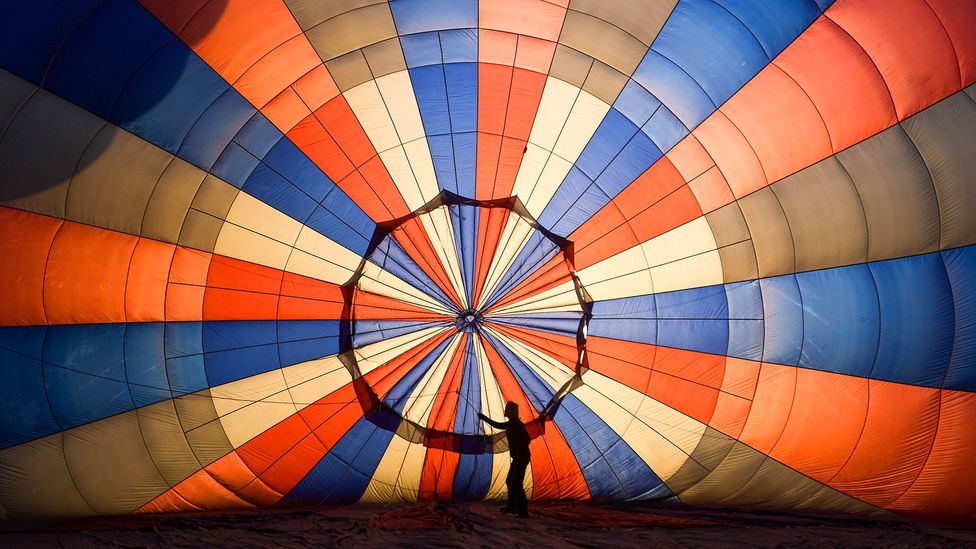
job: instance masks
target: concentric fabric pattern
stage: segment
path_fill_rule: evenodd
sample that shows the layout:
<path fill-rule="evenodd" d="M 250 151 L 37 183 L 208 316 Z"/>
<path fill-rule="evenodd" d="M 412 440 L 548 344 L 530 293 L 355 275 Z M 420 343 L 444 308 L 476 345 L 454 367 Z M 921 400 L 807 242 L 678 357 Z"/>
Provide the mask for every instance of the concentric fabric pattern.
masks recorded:
<path fill-rule="evenodd" d="M 527 490 L 533 499 L 667 499 L 692 504 L 911 517 L 964 525 L 976 523 L 976 67 L 976 3 L 971 0 L 354 0 L 39 0 L 0 7 L 0 517 L 18 519 L 369 501 L 474 500 L 504 497 L 509 458 L 503 435 L 476 420 L 479 411 L 499 419 L 505 401 L 515 401 L 532 434 Z"/>

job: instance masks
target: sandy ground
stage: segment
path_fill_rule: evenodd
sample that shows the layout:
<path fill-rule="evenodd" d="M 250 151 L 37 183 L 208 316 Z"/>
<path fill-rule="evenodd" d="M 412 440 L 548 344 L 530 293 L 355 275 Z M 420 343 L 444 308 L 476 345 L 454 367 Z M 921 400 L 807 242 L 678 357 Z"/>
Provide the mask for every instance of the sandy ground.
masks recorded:
<path fill-rule="evenodd" d="M 705 509 L 659 504 L 534 503 L 528 520 L 499 513 L 497 502 L 446 504 L 425 503 L 384 506 L 362 505 L 305 509 L 281 509 L 240 512 L 114 517 L 45 525 L 5 524 L 0 537 L 0 547 L 296 547 L 528 547 L 551 546 L 590 547 L 924 547 L 976 547 L 976 530 L 956 530 L 899 522 L 873 522 L 860 519 L 802 516 L 756 512 Z"/>

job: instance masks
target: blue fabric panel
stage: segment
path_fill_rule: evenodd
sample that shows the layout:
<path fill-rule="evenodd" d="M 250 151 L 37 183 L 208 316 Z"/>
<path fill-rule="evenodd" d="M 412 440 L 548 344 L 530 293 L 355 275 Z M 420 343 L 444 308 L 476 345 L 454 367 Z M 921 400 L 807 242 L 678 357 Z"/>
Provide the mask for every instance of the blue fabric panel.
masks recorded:
<path fill-rule="evenodd" d="M 624 499 L 662 497 L 671 495 L 660 479 L 619 435 L 610 428 L 602 419 L 586 406 L 574 394 L 568 394 L 562 401 L 554 416 L 555 423 L 565 438 L 580 466 L 592 498 L 597 499 Z"/>
<path fill-rule="evenodd" d="M 477 125 L 478 67 L 476 63 L 457 63 L 444 66 L 444 76 L 446 80 L 446 86 L 450 109 L 451 128 L 454 133 L 473 132 L 477 131 Z"/>
<path fill-rule="evenodd" d="M 124 355 L 126 376 L 135 407 L 145 406 L 172 397 L 166 373 L 164 323 L 152 322 L 154 323 L 133 323 L 125 324 L 124 345 Z"/>
<path fill-rule="evenodd" d="M 305 504 L 317 505 L 325 503 L 352 503 L 357 501 L 364 492 L 394 434 L 393 432 L 381 429 L 365 418 L 361 418 L 350 429 L 291 491 L 282 500 L 283 504 Z"/>
<path fill-rule="evenodd" d="M 455 167 L 457 178 L 457 187 L 459 195 L 470 198 L 476 198 L 476 167 L 477 145 L 477 135 L 474 131 L 466 133 L 453 133 L 454 155 L 456 163 Z"/>
<path fill-rule="evenodd" d="M 683 123 L 688 128 L 694 129 L 716 109 L 715 105 L 701 86 L 672 61 L 652 49 L 648 51 L 632 77 L 671 110 Z"/>
<path fill-rule="evenodd" d="M 950 364 L 942 387 L 955 390 L 976 391 L 976 247 L 971 246 L 941 252 L 954 298 L 954 310 L 955 326 L 952 352 Z"/>
<path fill-rule="evenodd" d="M 729 307 L 725 287 L 721 286 L 708 286 L 658 294 L 656 295 L 658 319 L 727 319 L 729 315 Z"/>
<path fill-rule="evenodd" d="M 688 130 L 676 116 L 666 107 L 662 106 L 642 128 L 642 132 L 649 137 L 660 151 L 668 151 L 689 134 Z"/>
<path fill-rule="evenodd" d="M 119 99 L 111 119 L 122 127 L 174 154 L 178 152 L 185 137 L 206 109 L 230 87 L 224 80 L 181 42 L 174 40 L 152 55 L 132 77 Z M 168 88 L 160 88 L 159 74 L 174 75 Z"/>
<path fill-rule="evenodd" d="M 820 10 L 813 0 L 796 0 L 773 2 L 762 0 L 715 0 L 745 25 L 757 39 L 770 59 L 774 58 L 820 14 Z"/>
<path fill-rule="evenodd" d="M 133 409 L 134 405 L 129 392 L 125 374 L 123 343 L 125 328 L 123 324 L 95 324 L 50 326 L 44 344 L 44 384 L 54 416 L 63 430 Z"/>
<path fill-rule="evenodd" d="M 200 390 L 209 386 L 207 380 L 203 357 L 202 328 L 202 322 L 176 322 L 164 324 L 164 332 L 165 351 L 167 374 L 171 389 L 175 396 Z"/>
<path fill-rule="evenodd" d="M 353 348 L 358 348 L 394 337 L 419 331 L 439 325 L 447 327 L 448 322 L 438 322 L 411 320 L 357 320 L 354 324 Z"/>
<path fill-rule="evenodd" d="M 389 4 L 396 26 L 398 34 L 403 35 L 435 30 L 474 27 L 478 27 L 478 8 L 476 0 L 399 0 Z"/>
<path fill-rule="evenodd" d="M 401 46 L 408 69 L 424 66 L 442 64 L 442 59 L 440 41 L 438 33 L 434 32 L 403 35 L 399 36 Z M 413 77 L 413 71 L 411 71 L 411 77 Z"/>
<path fill-rule="evenodd" d="M 446 82 L 443 65 L 432 65 L 409 69 L 412 86 L 414 90 L 425 131 L 427 136 L 442 134 L 447 134 L 451 132 L 451 123 L 448 102 Z"/>
<path fill-rule="evenodd" d="M 476 268 L 476 260 L 480 209 L 472 206 L 460 205 L 449 208 L 451 215 L 458 258 L 463 280 L 464 287 L 467 298 L 467 307 L 473 307 L 472 300 L 474 289 L 474 280 Z"/>
<path fill-rule="evenodd" d="M 657 318 L 657 303 L 655 295 L 644 295 L 640 296 L 621 298 L 609 300 L 593 302 L 591 311 L 594 318 L 620 318 L 624 319 L 637 318 Z"/>
<path fill-rule="evenodd" d="M 658 319 L 658 345 L 720 355 L 724 355 L 727 350 L 729 341 L 729 325 L 727 320 L 702 319 L 698 320 L 692 319 L 673 320 L 669 319 Z"/>
<path fill-rule="evenodd" d="M 227 145 L 252 117 L 256 111 L 241 95 L 229 87 L 203 114 L 199 120 L 192 126 L 178 152 L 179 157 L 205 170 L 211 169 Z"/>
<path fill-rule="evenodd" d="M 458 187 L 454 148 L 454 139 L 451 134 L 433 135 L 428 134 L 427 140 L 434 166 L 435 175 L 440 189 L 460 194 Z"/>
<path fill-rule="evenodd" d="M 441 45 L 441 49 L 443 53 L 443 62 L 448 64 L 455 63 L 474 63 L 478 61 L 478 29 L 476 28 L 458 28 L 453 30 L 444 30 L 439 33 Z M 477 24 L 471 26 L 477 27 Z"/>
<path fill-rule="evenodd" d="M 635 135 L 639 127 L 616 109 L 610 109 L 591 138 L 575 163 L 575 166 L 585 174 L 590 181 L 597 178 Z"/>
<path fill-rule="evenodd" d="M 399 412 L 403 409 L 409 397 L 425 374 L 433 365 L 436 360 L 443 354 L 453 338 L 449 337 L 443 341 L 430 352 L 426 355 L 412 368 L 392 387 L 387 395 L 380 395 L 383 399 L 385 403 Z"/>
<path fill-rule="evenodd" d="M 303 153 L 288 139 L 280 139 L 261 160 L 285 179 L 298 188 L 316 202 L 321 202 L 328 192 L 336 188 L 334 183 Z"/>
<path fill-rule="evenodd" d="M 762 298 L 759 281 L 726 284 L 725 288 L 729 309 L 729 343 L 727 355 L 740 358 L 758 361 L 762 360 L 763 342 L 763 319 Z"/>
<path fill-rule="evenodd" d="M 275 343 L 278 339 L 276 321 L 272 320 L 261 320 L 259 321 L 211 321 L 202 323 L 202 338 L 203 352 L 208 354 L 216 352 L 242 348 L 252 346 Z"/>
<path fill-rule="evenodd" d="M 730 13 L 710 0 L 685 0 L 677 4 L 666 24 L 655 40 L 652 49 L 671 60 L 701 85 L 715 105 L 720 105 L 769 62 L 769 58 L 759 43 L 749 30 Z M 647 88 L 661 98 L 653 88 Z"/>
<path fill-rule="evenodd" d="M 575 318 L 555 318 L 551 314 L 537 315 L 499 316 L 491 318 L 491 322 L 497 322 L 501 324 L 538 330 L 560 335 L 572 337 L 576 336 L 580 323 L 580 315 Z"/>
<path fill-rule="evenodd" d="M 279 360 L 282 367 L 337 354 L 339 350 L 339 320 L 289 320 L 277 322 L 277 327 Z"/>
<path fill-rule="evenodd" d="M 492 454 L 460 454 L 453 485 L 453 496 L 455 500 L 468 501 L 476 501 L 483 500 L 487 495 L 490 486 L 493 458 Z"/>
<path fill-rule="evenodd" d="M 249 152 L 236 143 L 231 142 L 223 151 L 217 160 L 213 168 L 213 174 L 238 188 L 243 187 L 244 183 L 260 161 Z"/>
<path fill-rule="evenodd" d="M 864 376 L 869 375 L 877 352 L 879 323 L 876 290 L 868 267 L 864 265 L 802 273 L 795 275 L 800 290 L 803 312 L 802 327 L 804 339 L 799 365 L 808 368 Z"/>
<path fill-rule="evenodd" d="M 606 169 L 596 180 L 596 184 L 610 197 L 614 197 L 644 172 L 662 156 L 662 152 L 647 135 L 641 132 L 636 134 L 628 144 L 623 148 Z M 605 201 L 600 207 L 606 204 Z"/>
<path fill-rule="evenodd" d="M 516 257 L 509 269 L 502 277 L 485 304 L 489 304 L 502 297 L 539 268 L 559 253 L 560 249 L 540 232 L 534 232 L 529 238 L 526 244 Z"/>
<path fill-rule="evenodd" d="M 275 321 L 222 321 L 218 322 L 204 322 L 202 332 L 207 378 L 210 386 L 215 386 L 275 369 L 280 367 L 276 344 L 277 336 Z"/>
<path fill-rule="evenodd" d="M 0 386 L 0 408 L 3 418 L 0 422 L 0 448 L 4 448 L 47 435 L 61 430 L 52 413 L 45 388 L 41 359 L 46 327 L 10 327 L 0 329 L 0 378 L 4 379 Z"/>
<path fill-rule="evenodd" d="M 53 60 L 44 84 L 45 88 L 75 104 L 80 105 L 103 118 L 110 119 L 115 104 L 130 78 L 153 53 L 176 38 L 171 33 L 135 1 L 109 0 L 92 10 L 66 37 Z M 162 96 L 178 78 L 178 66 L 167 66 L 165 71 L 156 74 L 157 96 Z M 34 27 L 45 26 L 52 13 L 38 14 L 38 19 L 29 24 Z M 55 9 L 60 12 L 63 5 Z"/>
<path fill-rule="evenodd" d="M 259 159 L 263 158 L 283 137 L 280 131 L 261 113 L 256 113 L 244 126 L 238 133 L 233 140 L 250 153 Z"/>
<path fill-rule="evenodd" d="M 344 194 L 333 190 L 323 202 L 324 206 L 317 206 L 304 224 L 329 238 L 358 255 L 364 255 L 368 248 L 369 240 L 362 232 L 366 227 L 359 215 L 363 211 L 350 203 Z M 368 224 L 374 224 L 366 218 Z"/>
<path fill-rule="evenodd" d="M 538 218 L 538 222 L 551 230 L 566 213 L 574 208 L 578 200 L 592 184 L 592 180 L 578 168 L 574 165 L 551 198 Z"/>
<path fill-rule="evenodd" d="M 474 434 L 483 434 L 483 425 L 477 414 L 481 412 L 481 396 L 480 391 L 479 368 L 472 338 L 468 338 L 465 346 L 462 378 L 459 393 L 458 407 L 454 427 L 455 433 Z"/>
<path fill-rule="evenodd" d="M 34 0 L 19 2 L 5 2 L 3 15 L 0 19 L 0 67 L 36 84 L 40 84 L 52 57 L 58 50 L 65 38 L 90 11 L 101 2 L 94 0 L 79 0 L 68 2 L 61 0 Z"/>
<path fill-rule="evenodd" d="M 797 282 L 792 275 L 760 280 L 765 326 L 763 349 L 763 361 L 792 365 L 798 365 L 803 339 L 803 314 Z"/>
<path fill-rule="evenodd" d="M 304 223 L 310 216 L 317 206 L 316 202 L 298 188 L 291 184 L 264 162 L 258 164 L 244 184 L 242 190 L 247 193 L 298 221 Z"/>
<path fill-rule="evenodd" d="M 660 101 L 638 83 L 631 79 L 626 84 L 621 92 L 613 104 L 613 109 L 621 113 L 636 126 L 640 127 L 644 125 L 661 105 Z"/>
<path fill-rule="evenodd" d="M 871 374 L 872 378 L 936 387 L 941 386 L 949 363 L 953 343 L 954 311 L 953 295 L 940 253 L 917 256 L 868 264 L 877 287 L 880 306 L 880 336 L 874 368 Z"/>
<path fill-rule="evenodd" d="M 486 338 L 502 359 L 517 380 L 528 399 L 535 409 L 536 414 L 542 411 L 555 394 L 555 390 L 548 385 L 542 378 L 515 353 L 491 334 L 485 333 Z M 528 415 L 526 410 L 522 415 Z"/>
<path fill-rule="evenodd" d="M 599 185 L 595 184 L 589 186 L 577 199 L 573 206 L 562 215 L 559 221 L 549 228 L 552 232 L 563 237 L 567 237 L 581 225 L 593 217 L 604 205 L 610 201 L 610 197 Z"/>
<path fill-rule="evenodd" d="M 588 337 L 601 337 L 657 345 L 657 339 L 658 323 L 657 319 L 647 319 L 593 318 L 588 325 Z"/>
<path fill-rule="evenodd" d="M 375 264 L 385 269 L 407 283 L 450 309 L 456 308 L 444 293 L 410 257 L 391 236 L 387 236 L 378 246 L 368 259 Z"/>

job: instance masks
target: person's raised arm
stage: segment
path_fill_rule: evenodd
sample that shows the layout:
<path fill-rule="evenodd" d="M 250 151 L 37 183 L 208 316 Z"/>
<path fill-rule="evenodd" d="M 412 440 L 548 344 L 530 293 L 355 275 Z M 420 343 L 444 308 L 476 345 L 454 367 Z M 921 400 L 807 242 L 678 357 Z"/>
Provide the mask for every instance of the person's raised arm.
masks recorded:
<path fill-rule="evenodd" d="M 480 418 L 487 423 L 492 426 L 498 429 L 505 429 L 508 422 L 500 422 L 493 420 L 481 413 L 478 413 L 479 418 Z"/>

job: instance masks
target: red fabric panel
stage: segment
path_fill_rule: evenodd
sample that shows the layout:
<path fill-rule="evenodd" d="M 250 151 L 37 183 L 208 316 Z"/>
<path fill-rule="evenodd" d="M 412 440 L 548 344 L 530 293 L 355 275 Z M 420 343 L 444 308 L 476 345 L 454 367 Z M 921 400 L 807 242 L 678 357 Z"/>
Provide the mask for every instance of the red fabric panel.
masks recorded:
<path fill-rule="evenodd" d="M 393 234 L 396 240 L 411 258 L 438 286 L 460 310 L 464 308 L 460 298 L 454 288 L 445 266 L 441 262 L 428 233 L 420 218 L 412 218 L 401 224 Z M 454 253 L 454 249 L 448 249 L 446 253 Z M 446 246 L 442 241 L 437 244 Z"/>
<path fill-rule="evenodd" d="M 491 267 L 492 260 L 496 254 L 500 238 L 510 214 L 510 210 L 501 208 L 480 209 L 477 244 L 476 265 L 476 272 L 472 302 L 477 304 L 480 299 Z"/>

